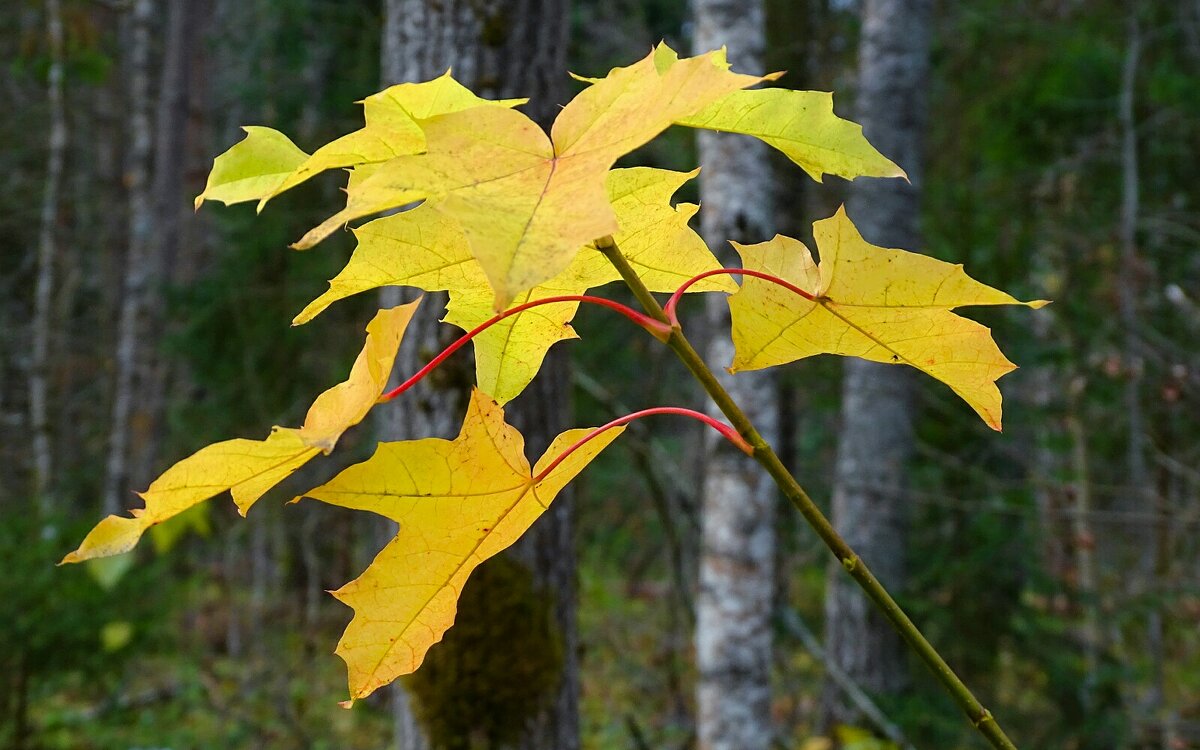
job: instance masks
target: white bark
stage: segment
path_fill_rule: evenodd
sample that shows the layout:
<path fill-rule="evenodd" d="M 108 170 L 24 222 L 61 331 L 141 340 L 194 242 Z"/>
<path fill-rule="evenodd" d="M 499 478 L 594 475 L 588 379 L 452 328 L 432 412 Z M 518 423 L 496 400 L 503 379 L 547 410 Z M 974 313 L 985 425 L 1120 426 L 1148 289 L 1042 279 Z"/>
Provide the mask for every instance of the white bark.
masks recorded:
<path fill-rule="evenodd" d="M 141 312 L 152 277 L 152 198 L 150 188 L 151 160 L 153 151 L 151 81 L 151 37 L 155 6 L 154 0 L 135 0 L 131 8 L 128 63 L 130 116 L 128 130 L 130 141 L 126 171 L 128 190 L 128 241 L 117 326 L 117 339 L 114 365 L 116 372 L 113 394 L 112 419 L 102 507 L 106 513 L 117 513 L 129 503 L 129 463 L 134 406 L 137 395 Z"/>
<path fill-rule="evenodd" d="M 50 359 L 50 340 L 52 329 L 52 295 L 55 283 L 56 245 L 56 228 L 64 159 L 68 138 L 63 99 L 63 28 L 61 4 L 59 0 L 46 0 L 45 6 L 47 35 L 51 62 L 48 73 L 49 139 L 45 182 L 41 209 L 32 333 L 32 366 L 29 381 L 29 401 L 34 463 L 34 491 L 43 516 L 52 512 L 51 481 L 53 466 L 53 452 L 49 425 L 48 402 Z"/>
<path fill-rule="evenodd" d="M 773 738 L 770 707 L 776 492 L 759 468 L 711 434 L 705 447 L 705 473 L 702 495 L 702 533 L 695 636 L 699 677 L 697 689 L 699 746 L 705 750 L 767 750 Z M 707 242 L 727 261 L 731 260 L 727 240 L 762 241 L 772 236 L 772 176 L 765 145 L 734 135 L 703 132 L 698 132 L 702 230 Z M 702 52 L 726 45 L 735 70 L 761 73 L 765 43 L 765 13 L 762 1 L 695 0 L 695 51 Z M 777 438 L 778 399 L 775 376 L 765 373 L 746 373 L 733 377 L 721 375 L 722 383 L 770 443 Z M 710 336 L 705 357 L 714 372 L 723 373 L 733 357 L 727 302 L 719 295 L 710 295 L 707 308 Z"/>
<path fill-rule="evenodd" d="M 919 195 L 922 166 L 921 147 L 927 109 L 931 0 L 865 0 L 862 10 L 857 117 L 871 143 L 906 169 L 912 181 L 859 179 L 852 184 L 848 211 L 865 237 L 877 245 L 920 250 Z M 892 592 L 903 588 L 905 576 L 906 507 L 905 488 L 912 438 L 911 372 L 896 366 L 849 360 L 845 368 L 843 407 L 831 522 Z M 828 572 L 826 600 L 826 647 L 834 662 L 861 686 L 872 693 L 896 693 L 907 684 L 905 656 L 899 637 L 849 580 L 839 565 L 833 564 Z M 854 722 L 858 712 L 828 680 L 823 697 L 826 724 Z"/>
<path fill-rule="evenodd" d="M 112 416 L 103 500 L 105 512 L 116 512 L 129 506 L 133 491 L 143 488 L 151 479 L 157 454 L 167 379 L 166 364 L 158 355 L 157 345 L 163 334 L 161 285 L 180 264 L 181 216 L 187 205 L 183 190 L 191 43 L 195 33 L 194 0 L 173 0 L 164 6 L 167 12 L 159 86 L 152 86 L 155 63 L 152 46 L 155 17 L 160 8 L 154 0 L 135 0 L 131 7 L 128 69 L 130 121 L 127 171 L 129 227 L 117 326 Z"/>
<path fill-rule="evenodd" d="M 1082 619 L 1079 631 L 1084 653 L 1084 673 L 1083 698 L 1086 709 L 1091 707 L 1092 693 L 1097 684 L 1102 632 L 1100 625 L 1100 614 L 1096 603 L 1098 595 L 1096 566 L 1093 551 L 1096 536 L 1091 523 L 1092 507 L 1091 473 L 1086 430 L 1079 415 L 1081 410 L 1078 397 L 1072 397 L 1066 424 L 1071 443 L 1072 493 L 1074 500 L 1071 522 L 1076 572 L 1076 588 L 1081 601 Z"/>
<path fill-rule="evenodd" d="M 1125 408 L 1128 425 L 1126 478 L 1130 489 L 1129 495 L 1131 509 L 1141 511 L 1154 506 L 1154 494 L 1149 486 L 1146 462 L 1145 431 L 1141 394 L 1141 384 L 1144 367 L 1141 354 L 1138 281 L 1141 264 L 1137 243 L 1137 228 L 1140 206 L 1137 131 L 1134 108 L 1135 90 L 1142 44 L 1136 11 L 1131 11 L 1128 41 L 1122 75 L 1118 115 L 1121 140 L 1122 198 L 1119 225 L 1122 267 L 1125 272 L 1117 286 L 1118 310 L 1122 328 L 1125 365 Z M 1144 544 L 1143 573 L 1152 573 L 1154 557 L 1152 544 Z M 1153 532 L 1145 531 L 1146 539 L 1153 539 Z"/>
<path fill-rule="evenodd" d="M 1125 409 L 1128 422 L 1126 480 L 1128 488 L 1126 502 L 1129 509 L 1138 512 L 1154 509 L 1162 513 L 1165 506 L 1152 485 L 1146 459 L 1147 441 L 1142 399 L 1143 363 L 1139 304 L 1140 290 L 1138 281 L 1142 267 L 1138 245 L 1138 226 L 1140 210 L 1139 160 L 1135 97 L 1143 40 L 1136 6 L 1131 6 L 1128 21 L 1128 35 L 1119 100 L 1118 121 L 1121 139 L 1122 197 L 1119 228 L 1123 274 L 1117 286 L 1118 310 L 1123 331 L 1123 357 L 1125 364 Z M 1150 684 L 1142 705 L 1148 721 L 1159 723 L 1164 748 L 1171 731 L 1166 703 L 1164 625 L 1161 604 L 1150 601 L 1146 617 L 1146 645 L 1151 667 Z M 1135 548 L 1140 549 L 1139 575 L 1133 577 L 1136 595 L 1153 595 L 1165 576 L 1167 566 L 1163 558 L 1162 531 L 1169 522 L 1164 513 L 1160 524 L 1135 524 Z"/>
<path fill-rule="evenodd" d="M 184 188 L 191 84 L 192 53 L 199 26 L 197 0 L 172 0 L 167 4 L 161 63 L 161 75 L 155 103 L 153 167 L 151 183 L 152 238 L 146 260 L 148 280 L 140 311 L 141 319 L 138 324 L 143 335 L 137 356 L 141 384 L 138 390 L 137 419 L 143 426 L 131 447 L 129 479 L 135 486 L 127 489 L 139 489 L 154 476 L 169 382 L 173 374 L 168 361 L 159 355 L 157 345 L 165 336 L 165 307 L 160 288 L 163 284 L 180 282 L 196 272 L 196 251 L 184 239 L 184 218 L 194 212 Z"/>

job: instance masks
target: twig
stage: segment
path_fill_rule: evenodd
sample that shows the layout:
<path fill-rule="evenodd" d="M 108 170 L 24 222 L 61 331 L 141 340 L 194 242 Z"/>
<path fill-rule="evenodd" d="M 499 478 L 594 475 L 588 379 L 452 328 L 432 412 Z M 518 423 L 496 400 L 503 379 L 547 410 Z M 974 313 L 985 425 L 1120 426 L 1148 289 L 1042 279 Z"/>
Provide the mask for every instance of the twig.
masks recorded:
<path fill-rule="evenodd" d="M 849 546 L 763 438 L 737 403 L 730 396 L 678 326 L 674 326 L 665 342 L 695 377 L 737 431 L 753 448 L 751 455 L 770 475 L 784 495 L 801 514 L 830 550 L 902 637 L 927 665 L 981 734 L 998 750 L 1017 750 L 990 712 L 979 701 L 891 596 L 853 549 Z M 619 249 L 610 235 L 596 241 L 595 246 L 612 263 L 643 308 L 654 318 L 665 323 L 670 322 L 666 314 Z"/>

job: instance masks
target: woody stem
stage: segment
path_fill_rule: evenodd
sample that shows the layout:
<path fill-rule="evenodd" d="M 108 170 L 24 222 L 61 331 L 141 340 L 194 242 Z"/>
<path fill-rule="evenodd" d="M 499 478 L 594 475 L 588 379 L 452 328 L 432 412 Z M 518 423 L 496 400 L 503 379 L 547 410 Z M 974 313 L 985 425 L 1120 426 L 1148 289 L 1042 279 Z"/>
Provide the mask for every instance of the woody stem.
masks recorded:
<path fill-rule="evenodd" d="M 595 246 L 611 262 L 646 312 L 662 323 L 672 325 L 671 333 L 665 342 L 695 377 L 737 431 L 753 448 L 752 456 L 768 473 L 785 496 L 800 513 L 869 598 L 883 613 L 898 633 L 921 658 L 983 736 L 998 750 L 1017 750 L 989 710 L 984 707 L 873 574 L 865 563 L 841 536 L 759 433 L 740 407 L 731 397 L 680 329 L 650 292 L 609 235 L 596 241 Z"/>

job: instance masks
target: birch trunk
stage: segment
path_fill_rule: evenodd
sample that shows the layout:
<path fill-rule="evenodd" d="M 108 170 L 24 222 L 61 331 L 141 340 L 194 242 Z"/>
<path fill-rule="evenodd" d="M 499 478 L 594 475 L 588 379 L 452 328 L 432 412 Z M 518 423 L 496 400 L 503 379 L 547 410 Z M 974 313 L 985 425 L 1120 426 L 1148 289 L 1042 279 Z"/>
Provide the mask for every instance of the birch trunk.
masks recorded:
<path fill-rule="evenodd" d="M 1160 508 L 1162 504 L 1152 485 L 1146 459 L 1147 443 L 1145 420 L 1142 402 L 1143 360 L 1139 303 L 1141 291 L 1139 281 L 1143 267 L 1138 245 L 1140 201 L 1138 137 L 1135 104 L 1137 81 L 1143 42 L 1137 5 L 1129 7 L 1128 34 L 1119 99 L 1118 122 L 1121 141 L 1122 199 L 1119 221 L 1119 235 L 1123 278 L 1116 284 L 1125 371 L 1124 401 L 1128 427 L 1126 465 L 1127 509 L 1139 512 Z M 1163 616 L 1158 596 L 1161 549 L 1159 529 L 1153 524 L 1135 524 L 1134 548 L 1139 551 L 1138 575 L 1134 577 L 1135 596 L 1149 597 L 1146 613 L 1146 647 L 1150 663 L 1150 685 L 1142 703 L 1146 722 L 1161 723 L 1161 737 L 1166 738 L 1170 733 L 1167 723 Z"/>
<path fill-rule="evenodd" d="M 112 402 L 112 414 L 103 501 L 104 513 L 117 513 L 125 507 L 130 489 L 129 463 L 134 407 L 139 381 L 138 366 L 142 341 L 140 323 L 145 297 L 153 281 L 151 258 L 152 234 L 152 200 L 150 190 L 151 162 L 153 151 L 151 81 L 151 37 L 155 6 L 154 0 L 134 0 L 130 12 L 128 71 L 129 83 L 129 147 L 126 170 L 126 183 L 128 187 L 128 240 L 117 325 L 117 336 L 114 367 L 116 371 Z"/>
<path fill-rule="evenodd" d="M 922 143 L 927 109 L 931 0 L 865 0 L 862 11 L 857 118 L 870 142 L 906 169 L 913 183 L 896 180 L 862 180 L 852 183 L 848 210 L 865 237 L 874 244 L 917 250 L 922 246 L 919 225 Z M 846 363 L 841 427 L 831 521 L 892 592 L 903 588 L 905 579 L 906 504 L 905 487 L 913 436 L 913 409 L 909 370 L 898 367 L 852 360 Z M 829 567 L 826 598 L 826 638 L 829 655 L 844 672 L 871 693 L 896 693 L 907 684 L 905 654 L 899 637 L 853 585 L 839 565 Z M 830 680 L 822 693 L 826 725 L 856 721 L 857 713 Z"/>
<path fill-rule="evenodd" d="M 50 122 L 45 184 L 41 209 L 32 333 L 32 369 L 29 381 L 29 400 L 34 462 L 34 491 L 43 517 L 54 511 L 51 493 L 53 454 L 49 424 L 48 403 L 53 294 L 57 253 L 56 236 L 63 166 L 68 137 L 63 98 L 63 79 L 64 75 L 62 10 L 60 0 L 46 0 L 45 6 L 47 35 L 50 55 L 47 90 Z"/>
<path fill-rule="evenodd" d="M 1097 575 L 1093 549 L 1096 537 L 1090 520 L 1093 509 L 1091 474 L 1087 431 L 1080 416 L 1082 409 L 1077 395 L 1073 395 L 1067 420 L 1067 429 L 1071 442 L 1072 492 L 1074 499 L 1072 511 L 1072 536 L 1076 577 L 1076 592 L 1081 603 L 1082 615 L 1079 634 L 1084 654 L 1084 683 L 1081 690 L 1085 709 L 1092 709 L 1093 695 L 1098 679 L 1099 659 L 1101 640 L 1100 614 L 1096 603 L 1098 596 Z"/>
<path fill-rule="evenodd" d="M 183 279 L 186 271 L 194 271 L 193 259 L 184 256 L 193 250 L 183 242 L 184 217 L 194 213 L 185 189 L 192 63 L 196 37 L 199 31 L 198 0 L 170 0 L 166 7 L 166 21 L 154 125 L 154 151 L 151 189 L 152 245 L 147 257 L 149 281 L 141 307 L 141 328 L 145 335 L 139 346 L 138 367 L 144 378 L 138 395 L 137 418 L 141 425 L 129 456 L 131 489 L 140 489 L 154 476 L 162 434 L 167 389 L 173 374 L 169 362 L 159 355 L 157 344 L 164 336 L 166 323 L 162 285 Z"/>
<path fill-rule="evenodd" d="M 431 79 L 452 67 L 456 79 L 485 97 L 528 96 L 532 101 L 522 110 L 547 127 L 562 100 L 560 82 L 566 80 L 567 0 L 451 0 L 435 4 L 420 0 L 385 0 L 382 69 L 384 84 Z M 575 563 L 570 492 L 564 492 L 551 509 L 512 551 L 531 567 L 538 582 L 555 597 L 555 613 L 564 646 L 564 668 L 559 690 L 549 706 L 534 717 L 520 747 L 571 750 L 579 747 L 578 702 L 578 652 L 575 619 Z M 467 358 L 456 358 L 405 395 L 402 402 L 380 412 L 379 431 L 383 440 L 456 435 L 465 406 L 466 385 L 475 379 Z M 569 424 L 567 365 L 558 352 L 550 354 L 538 379 L 510 410 L 509 419 L 523 431 L 528 448 L 535 453 Z M 455 328 L 437 324 L 446 300 L 443 294 L 428 295 L 410 326 L 395 371 L 400 378 L 411 374 L 458 335 Z M 406 749 L 426 746 L 402 686 L 393 688 L 398 747 Z M 395 305 L 405 296 L 396 288 L 381 291 L 381 305 Z"/>
<path fill-rule="evenodd" d="M 130 493 L 145 486 L 152 477 L 160 437 L 167 373 L 156 346 L 163 334 L 162 286 L 177 259 L 180 246 L 181 212 L 187 204 L 184 194 L 184 163 L 192 40 L 195 33 L 194 0 L 174 0 L 166 5 L 165 42 L 161 62 L 162 72 L 156 96 L 151 96 L 154 60 L 151 42 L 158 5 L 152 0 L 135 0 L 131 7 L 129 64 L 130 147 L 127 166 L 129 225 L 117 327 L 112 417 L 103 503 L 105 512 L 117 512 L 129 504 Z"/>
<path fill-rule="evenodd" d="M 699 580 L 695 633 L 698 672 L 697 701 L 699 747 L 709 750 L 764 750 L 771 745 L 770 687 L 772 643 L 771 619 L 774 587 L 774 522 L 777 497 L 769 478 L 722 442 L 706 435 Z M 765 145 L 734 135 L 703 132 L 697 134 L 699 151 L 702 234 L 727 262 L 731 258 L 727 241 L 762 241 L 772 236 L 772 177 Z M 764 69 L 765 13 L 762 1 L 697 0 L 694 5 L 697 53 L 727 45 L 733 67 L 751 73 Z M 767 373 L 747 373 L 732 377 L 723 374 L 733 355 L 727 302 L 721 295 L 709 295 L 706 308 L 710 338 L 705 356 L 710 366 L 770 443 L 776 442 L 778 410 L 776 377 Z"/>

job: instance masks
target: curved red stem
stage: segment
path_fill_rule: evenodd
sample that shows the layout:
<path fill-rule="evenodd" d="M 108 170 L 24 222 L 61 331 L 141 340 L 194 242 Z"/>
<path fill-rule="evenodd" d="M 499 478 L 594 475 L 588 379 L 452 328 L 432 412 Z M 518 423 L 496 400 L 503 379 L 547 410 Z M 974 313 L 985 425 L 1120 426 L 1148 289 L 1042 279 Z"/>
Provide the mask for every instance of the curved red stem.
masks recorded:
<path fill-rule="evenodd" d="M 671 329 L 664 323 L 613 300 L 587 295 L 562 295 L 535 300 L 512 308 L 496 315 L 468 332 L 452 343 L 409 378 L 395 388 L 383 394 L 379 399 L 379 403 L 390 401 L 406 391 L 435 369 L 450 356 L 483 331 L 503 320 L 540 305 L 574 301 L 593 304 L 614 310 L 657 337 L 663 339 L 670 335 Z"/>
<path fill-rule="evenodd" d="M 765 272 L 748 269 L 721 268 L 704 272 L 685 281 L 672 295 L 664 307 L 664 311 L 672 326 L 678 326 L 677 307 L 682 296 L 692 285 L 706 278 L 719 275 L 732 275 L 749 276 L 769 281 L 811 301 L 816 301 L 816 297 L 795 285 L 779 277 Z"/>
<path fill-rule="evenodd" d="M 617 418 L 602 426 L 593 429 L 566 449 L 532 479 L 534 484 L 541 482 L 571 454 L 599 435 L 608 430 L 647 416 L 662 414 L 685 416 L 698 420 L 713 428 L 737 448 L 748 455 L 752 455 L 754 449 L 734 428 L 704 413 L 681 407 L 655 407 L 642 410 Z"/>

